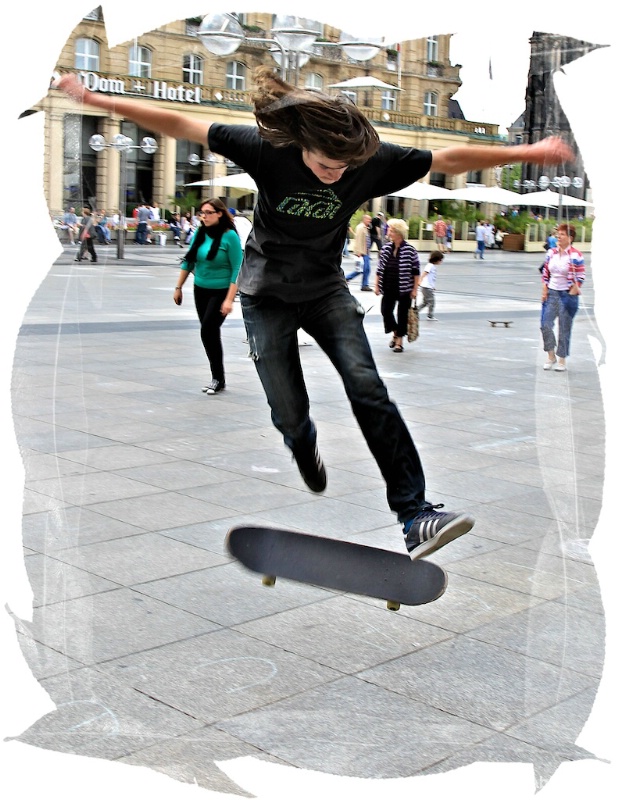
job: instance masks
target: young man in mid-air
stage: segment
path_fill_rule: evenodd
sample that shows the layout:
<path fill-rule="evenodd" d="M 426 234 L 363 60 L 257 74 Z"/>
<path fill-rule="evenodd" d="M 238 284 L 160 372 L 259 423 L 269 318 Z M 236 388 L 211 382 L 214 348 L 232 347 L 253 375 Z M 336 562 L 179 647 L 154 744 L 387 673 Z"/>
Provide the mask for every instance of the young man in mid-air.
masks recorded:
<path fill-rule="evenodd" d="M 258 126 L 214 123 L 162 108 L 155 103 L 90 92 L 72 75 L 63 76 L 56 85 L 78 101 L 126 118 L 151 131 L 205 145 L 213 152 L 232 160 L 254 178 L 259 190 L 252 231 L 247 241 L 239 281 L 242 310 L 252 356 L 271 409 L 272 420 L 292 452 L 304 481 L 313 492 L 324 492 L 328 478 L 319 452 L 299 355 L 297 333 L 300 328 L 313 337 L 339 371 L 354 414 L 385 481 L 388 504 L 397 515 L 412 559 L 427 555 L 470 530 L 475 521 L 465 513 L 448 512 L 426 500 L 424 471 L 411 435 L 377 371 L 364 328 L 359 303 L 351 296 L 340 264 L 350 217 L 372 198 L 392 194 L 426 175 L 429 171 L 456 174 L 512 163 L 559 164 L 574 159 L 571 149 L 558 138 L 549 138 L 531 145 L 499 146 L 455 146 L 436 151 L 418 150 L 381 142 L 371 123 L 346 97 L 333 97 L 291 86 L 262 66 L 255 73 L 254 115 Z"/>

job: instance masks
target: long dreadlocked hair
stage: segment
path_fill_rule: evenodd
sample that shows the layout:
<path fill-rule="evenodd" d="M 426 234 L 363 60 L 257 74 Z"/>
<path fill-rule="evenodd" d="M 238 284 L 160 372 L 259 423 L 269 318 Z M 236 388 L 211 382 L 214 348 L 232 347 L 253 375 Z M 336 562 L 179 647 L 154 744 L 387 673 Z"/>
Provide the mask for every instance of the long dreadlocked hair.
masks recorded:
<path fill-rule="evenodd" d="M 282 80 L 266 66 L 260 66 L 255 70 L 254 79 L 259 91 L 253 96 L 254 112 L 261 136 L 275 147 L 296 146 L 303 149 L 321 153 L 328 158 L 341 161 L 353 166 L 358 166 L 366 162 L 378 149 L 380 142 L 378 135 L 369 121 L 349 99 L 343 96 L 332 97 L 318 92 L 297 88 Z"/>

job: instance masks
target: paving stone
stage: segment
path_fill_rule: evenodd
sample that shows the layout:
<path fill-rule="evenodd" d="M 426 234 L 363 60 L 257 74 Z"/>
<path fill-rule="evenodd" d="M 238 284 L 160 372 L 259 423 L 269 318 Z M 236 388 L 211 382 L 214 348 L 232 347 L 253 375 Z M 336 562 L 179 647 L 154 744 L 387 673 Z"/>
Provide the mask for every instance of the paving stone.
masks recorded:
<path fill-rule="evenodd" d="M 153 744 L 201 728 L 202 724 L 190 716 L 159 702 L 111 677 L 92 669 L 80 669 L 62 675 L 44 679 L 41 683 L 56 705 L 56 709 L 45 715 L 19 736 L 16 740 L 32 745 L 62 752 L 107 759 L 116 759 Z"/>
<path fill-rule="evenodd" d="M 269 616 L 298 605 L 303 605 L 330 597 L 332 593 L 326 590 L 279 579 L 275 587 L 266 587 L 262 584 L 260 575 L 250 572 L 235 562 L 222 566 L 218 566 L 140 585 L 140 592 L 224 626 L 235 625 L 264 615 Z"/>
<path fill-rule="evenodd" d="M 35 610 L 32 623 L 24 623 L 34 639 L 84 664 L 94 664 L 124 655 L 197 635 L 218 627 L 207 620 L 177 609 L 129 589 L 118 589 L 87 597 L 70 600 Z"/>
<path fill-rule="evenodd" d="M 118 588 L 119 582 L 113 574 L 110 581 L 76 565 L 72 565 L 63 561 L 40 554 L 35 554 L 25 557 L 25 564 L 30 584 L 33 590 L 33 607 L 47 606 L 64 601 L 96 594 L 105 591 Z"/>
<path fill-rule="evenodd" d="M 265 708 L 217 723 L 217 727 L 234 735 L 299 768 L 317 770 L 331 774 L 380 779 L 410 776 L 449 753 L 486 738 L 490 734 L 487 729 L 454 715 L 447 717 L 438 710 L 384 688 L 373 686 L 357 678 L 349 677 L 315 688 Z"/>
<path fill-rule="evenodd" d="M 497 731 L 503 731 L 529 717 L 595 684 L 594 679 L 503 648 L 476 641 L 464 635 L 391 662 L 360 673 L 361 678 L 437 708 Z"/>
<path fill-rule="evenodd" d="M 68 564 L 72 564 L 123 586 L 131 586 L 176 575 L 187 573 L 224 563 L 227 559 L 215 555 L 205 550 L 180 542 L 157 533 L 149 533 L 64 550 L 56 557 Z"/>
<path fill-rule="evenodd" d="M 603 616 L 563 603 L 543 602 L 521 612 L 476 628 L 469 633 L 471 637 L 574 671 L 601 678 L 604 661 L 605 622 Z"/>
<path fill-rule="evenodd" d="M 355 673 L 370 666 L 394 659 L 450 637 L 452 633 L 405 616 L 389 612 L 383 603 L 381 608 L 374 608 L 347 596 L 337 596 L 325 601 L 292 609 L 235 627 L 239 631 L 254 638 L 271 643 L 345 673 Z"/>
<path fill-rule="evenodd" d="M 204 723 L 210 723 L 238 715 L 253 709 L 268 706 L 282 699 L 331 681 L 340 676 L 337 672 L 281 649 L 230 630 L 220 631 L 123 657 L 99 666 L 105 673 Z"/>

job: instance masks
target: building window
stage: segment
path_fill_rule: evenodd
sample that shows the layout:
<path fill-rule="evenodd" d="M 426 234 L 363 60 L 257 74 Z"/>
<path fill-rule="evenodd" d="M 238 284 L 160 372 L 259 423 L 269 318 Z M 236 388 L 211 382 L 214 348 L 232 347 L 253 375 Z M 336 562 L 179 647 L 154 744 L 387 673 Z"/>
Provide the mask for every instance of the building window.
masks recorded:
<path fill-rule="evenodd" d="M 97 173 L 97 156 L 88 143 L 89 138 L 97 132 L 98 117 L 67 114 L 64 118 L 63 189 L 63 205 L 65 209 L 71 206 L 75 207 L 78 214 L 85 205 L 95 209 L 97 203 L 96 193 Z"/>
<path fill-rule="evenodd" d="M 439 58 L 439 42 L 437 36 L 429 36 L 426 41 L 426 58 L 427 62 L 438 62 Z"/>
<path fill-rule="evenodd" d="M 133 45 L 130 49 L 129 54 L 129 75 L 136 77 L 150 78 L 152 69 L 152 53 L 147 47 Z"/>
<path fill-rule="evenodd" d="M 466 180 L 466 184 L 480 185 L 484 185 L 483 182 L 483 174 L 481 169 L 477 171 L 471 171 L 467 173 Z"/>
<path fill-rule="evenodd" d="M 385 90 L 382 95 L 381 100 L 381 108 L 384 110 L 396 110 L 396 94 L 394 90 Z"/>
<path fill-rule="evenodd" d="M 192 54 L 188 54 L 183 57 L 183 81 L 186 83 L 202 85 L 203 84 L 204 72 L 204 60 L 199 56 Z"/>
<path fill-rule="evenodd" d="M 134 207 L 142 202 L 150 203 L 154 201 L 162 202 L 162 198 L 153 197 L 153 186 L 154 154 L 146 154 L 139 146 L 127 152 L 125 157 L 126 179 L 126 201 L 127 213 L 131 213 Z M 136 145 L 146 136 L 154 136 L 153 132 L 142 128 L 132 122 L 122 121 L 120 128 L 121 133 L 131 138 Z"/>
<path fill-rule="evenodd" d="M 429 91 L 424 94 L 424 114 L 428 116 L 438 116 L 438 93 Z"/>
<path fill-rule="evenodd" d="M 320 74 L 314 73 L 310 73 L 305 75 L 305 89 L 311 89 L 321 91 L 324 83 L 323 78 Z"/>
<path fill-rule="evenodd" d="M 340 94 L 348 98 L 353 104 L 357 104 L 357 93 L 353 91 L 349 90 L 341 90 Z"/>
<path fill-rule="evenodd" d="M 210 191 L 208 187 L 197 187 L 185 186 L 187 184 L 202 180 L 202 166 L 201 162 L 194 166 L 189 163 L 189 156 L 196 153 L 200 159 L 204 159 L 205 151 L 205 146 L 182 139 L 176 141 L 176 165 L 175 194 L 176 198 L 181 198 L 190 191 L 196 191 L 199 193 L 204 190 L 207 197 Z"/>
<path fill-rule="evenodd" d="M 98 71 L 100 63 L 100 50 L 99 43 L 93 39 L 87 38 L 78 38 L 75 43 L 75 68 L 80 70 L 89 71 Z"/>
<path fill-rule="evenodd" d="M 240 62 L 234 61 L 232 62 L 228 62 L 226 66 L 226 88 L 237 91 L 244 91 L 246 83 L 246 66 Z"/>

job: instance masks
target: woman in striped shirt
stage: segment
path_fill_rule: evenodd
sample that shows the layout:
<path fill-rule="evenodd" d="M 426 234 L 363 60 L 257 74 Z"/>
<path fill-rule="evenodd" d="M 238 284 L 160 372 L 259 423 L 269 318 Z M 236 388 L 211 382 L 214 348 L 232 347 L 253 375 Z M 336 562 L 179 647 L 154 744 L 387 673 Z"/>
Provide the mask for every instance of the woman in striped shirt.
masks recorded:
<path fill-rule="evenodd" d="M 382 294 L 381 309 L 385 333 L 392 333 L 392 338 L 389 345 L 397 354 L 403 351 L 403 339 L 407 331 L 408 312 L 411 306 L 412 299 L 416 297 L 420 273 L 420 264 L 417 250 L 406 241 L 408 234 L 408 223 L 401 219 L 389 219 L 386 236 L 389 241 L 380 251 L 375 284 L 375 294 Z M 394 312 L 397 304 L 397 314 Z"/>
<path fill-rule="evenodd" d="M 547 355 L 547 359 L 543 366 L 546 371 L 551 369 L 562 372 L 566 370 L 566 359 L 569 354 L 572 324 L 579 306 L 580 287 L 585 277 L 585 267 L 582 253 L 571 245 L 575 235 L 575 228 L 566 224 L 560 224 L 557 230 L 557 246 L 548 250 L 542 269 L 542 303 L 541 326 L 543 341 L 543 348 Z M 554 324 L 558 318 L 558 342 L 553 329 Z"/>

